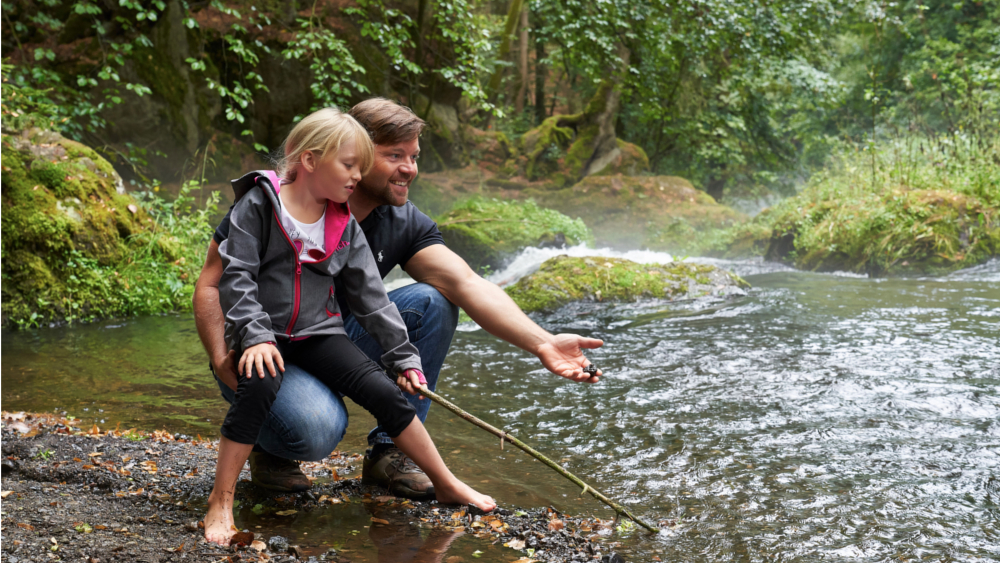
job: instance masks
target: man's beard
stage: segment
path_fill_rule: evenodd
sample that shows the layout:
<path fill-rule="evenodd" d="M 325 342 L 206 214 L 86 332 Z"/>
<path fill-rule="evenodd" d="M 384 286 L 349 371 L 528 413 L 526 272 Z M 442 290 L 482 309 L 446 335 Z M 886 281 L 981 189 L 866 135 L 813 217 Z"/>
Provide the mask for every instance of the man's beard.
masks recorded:
<path fill-rule="evenodd" d="M 406 203 L 407 197 L 403 197 L 402 202 L 396 204 L 398 196 L 393 191 L 393 185 L 390 180 L 386 180 L 385 183 L 378 187 L 371 186 L 362 179 L 355 187 L 379 206 L 386 205 L 399 206 Z M 408 184 L 407 189 L 411 180 L 406 180 Z"/>

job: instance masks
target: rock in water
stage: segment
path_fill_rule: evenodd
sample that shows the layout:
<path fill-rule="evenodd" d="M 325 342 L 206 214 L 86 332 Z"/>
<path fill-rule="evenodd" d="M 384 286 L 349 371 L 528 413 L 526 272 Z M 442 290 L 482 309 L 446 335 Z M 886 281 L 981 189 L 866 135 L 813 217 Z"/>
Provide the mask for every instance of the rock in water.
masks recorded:
<path fill-rule="evenodd" d="M 647 298 L 671 299 L 712 296 L 745 295 L 745 290 L 750 287 L 746 281 L 732 273 L 710 265 L 679 262 L 664 264 L 642 264 L 619 258 L 591 257 L 578 258 L 561 255 L 544 262 L 537 272 L 523 278 L 505 290 L 525 312 L 550 311 L 573 301 L 596 301 L 627 302 Z"/>

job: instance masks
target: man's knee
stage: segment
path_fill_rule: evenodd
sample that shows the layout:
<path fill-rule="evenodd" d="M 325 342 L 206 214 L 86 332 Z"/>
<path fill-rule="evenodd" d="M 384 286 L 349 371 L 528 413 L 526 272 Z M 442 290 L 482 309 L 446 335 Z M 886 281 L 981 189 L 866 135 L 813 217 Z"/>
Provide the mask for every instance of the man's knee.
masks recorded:
<path fill-rule="evenodd" d="M 293 365 L 288 365 L 284 374 L 284 381 L 258 442 L 268 452 L 285 458 L 312 461 L 323 459 L 335 449 L 345 434 L 348 422 L 348 415 L 342 399 L 313 376 Z"/>
<path fill-rule="evenodd" d="M 459 308 L 442 295 L 438 290 L 429 284 L 418 283 L 401 288 L 398 300 L 394 299 L 410 331 L 419 328 L 422 333 L 435 332 L 453 333 L 457 325 Z M 394 297 L 391 293 L 390 298 Z M 419 326 L 410 326 L 414 324 Z"/>

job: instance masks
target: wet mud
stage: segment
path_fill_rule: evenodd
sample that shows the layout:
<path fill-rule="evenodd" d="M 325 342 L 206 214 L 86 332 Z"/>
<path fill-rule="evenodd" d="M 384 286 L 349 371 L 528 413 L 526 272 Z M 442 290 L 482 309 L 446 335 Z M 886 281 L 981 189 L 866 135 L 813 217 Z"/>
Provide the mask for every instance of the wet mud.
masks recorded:
<path fill-rule="evenodd" d="M 201 520 L 213 481 L 217 442 L 162 431 L 150 433 L 129 429 L 78 428 L 80 421 L 51 415 L 3 412 L 2 416 L 2 561 L 12 563 L 59 561 L 111 562 L 212 561 L 331 561 L 344 563 L 371 560 L 458 563 L 462 561 L 624 561 L 616 552 L 616 522 L 591 518 L 575 518 L 550 508 L 520 509 L 502 506 L 487 515 L 473 508 L 399 499 L 381 488 L 362 486 L 358 478 L 340 478 L 359 471 L 362 457 L 335 452 L 322 461 L 303 463 L 303 469 L 314 482 L 311 491 L 298 494 L 272 492 L 252 485 L 246 469 L 237 488 L 237 523 L 244 528 L 228 549 L 205 542 Z M 305 530 L 312 515 L 319 520 L 336 505 L 356 508 L 366 519 L 366 546 L 378 548 L 378 557 L 360 553 L 351 542 L 339 542 L 334 548 L 317 533 L 311 541 L 306 533 L 289 540 L 287 520 L 294 517 Z M 447 548 L 460 535 L 475 551 L 456 556 Z"/>

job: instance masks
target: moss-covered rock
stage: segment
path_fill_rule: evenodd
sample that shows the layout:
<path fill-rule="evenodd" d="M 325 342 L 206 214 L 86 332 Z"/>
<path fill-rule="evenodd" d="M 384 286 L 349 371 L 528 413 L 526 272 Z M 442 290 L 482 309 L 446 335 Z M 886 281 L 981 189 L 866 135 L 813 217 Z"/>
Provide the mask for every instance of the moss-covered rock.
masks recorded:
<path fill-rule="evenodd" d="M 771 233 L 766 248 L 757 243 L 754 250 L 763 252 L 768 259 L 782 261 L 801 269 L 820 271 L 846 271 L 876 275 L 946 272 L 978 264 L 1000 253 L 1000 209 L 972 195 L 941 189 L 911 189 L 900 187 L 880 193 L 853 192 L 849 197 L 816 186 L 760 214 L 753 222 L 754 230 L 743 226 L 742 232 Z M 745 244 L 749 236 L 732 236 L 731 245 Z"/>
<path fill-rule="evenodd" d="M 525 247 L 534 246 L 561 246 L 593 242 L 593 235 L 580 219 L 574 220 L 558 212 L 540 207 L 534 201 L 515 201 L 480 198 L 476 197 L 459 203 L 452 210 L 438 218 L 438 225 L 449 248 L 461 256 L 476 270 L 500 267 L 506 259 Z"/>
<path fill-rule="evenodd" d="M 709 265 L 674 262 L 667 264 L 642 264 L 623 259 L 599 257 L 571 257 L 563 255 L 545 261 L 537 272 L 525 277 L 505 290 L 525 312 L 551 311 L 572 301 L 595 301 L 630 302 L 642 299 L 665 299 L 692 298 L 708 296 L 743 295 L 749 284 L 734 274 Z"/>
<path fill-rule="evenodd" d="M 38 324 L 45 322 L 109 316 L 126 312 L 115 287 L 145 282 L 150 289 L 166 282 L 166 278 L 154 280 L 140 276 L 129 277 L 126 270 L 133 261 L 142 260 L 171 267 L 172 262 L 184 262 L 182 245 L 173 236 L 158 234 L 156 224 L 135 200 L 124 192 L 121 180 L 109 163 L 90 148 L 56 134 L 37 130 L 2 136 L 2 231 L 2 324 Z M 187 277 L 186 273 L 178 271 L 170 275 Z M 151 299 L 155 292 L 148 291 L 146 297 Z M 163 310 L 153 303 L 151 310 Z M 142 244 L 129 244 L 140 239 Z"/>

